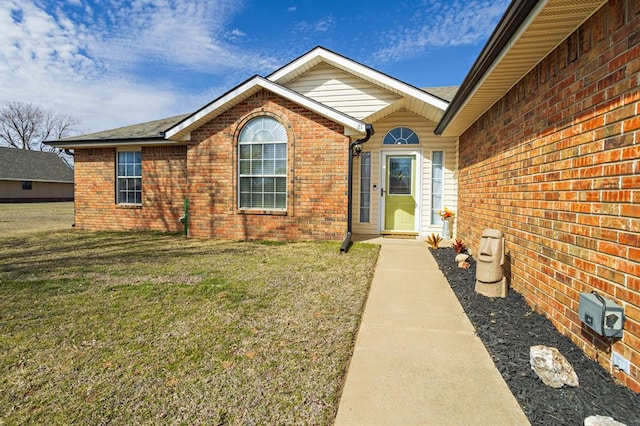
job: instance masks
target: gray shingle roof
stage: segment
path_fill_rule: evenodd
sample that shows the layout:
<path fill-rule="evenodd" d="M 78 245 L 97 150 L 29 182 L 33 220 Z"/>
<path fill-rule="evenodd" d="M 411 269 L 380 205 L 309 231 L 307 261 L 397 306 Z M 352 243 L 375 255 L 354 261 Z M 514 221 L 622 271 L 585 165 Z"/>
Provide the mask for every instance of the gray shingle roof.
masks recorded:
<path fill-rule="evenodd" d="M 455 94 L 459 88 L 459 86 L 443 86 L 441 87 L 434 87 L 422 88 L 422 90 L 430 94 L 440 98 L 446 101 L 451 102 Z"/>
<path fill-rule="evenodd" d="M 138 124 L 118 128 L 89 134 L 82 135 L 61 139 L 61 141 L 86 141 L 109 140 L 132 139 L 161 138 L 164 131 L 178 123 L 192 114 L 185 114 L 176 116 Z"/>
<path fill-rule="evenodd" d="M 72 169 L 56 154 L 51 152 L 33 151 L 14 148 L 0 147 L 0 180 L 9 180 L 53 182 L 65 182 L 72 183 L 74 175 Z"/>

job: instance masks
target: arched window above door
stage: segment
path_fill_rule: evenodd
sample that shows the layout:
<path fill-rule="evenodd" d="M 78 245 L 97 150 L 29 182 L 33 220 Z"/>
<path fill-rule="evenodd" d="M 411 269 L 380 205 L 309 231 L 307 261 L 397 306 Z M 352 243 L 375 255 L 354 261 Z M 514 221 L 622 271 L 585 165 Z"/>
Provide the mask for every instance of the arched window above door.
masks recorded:
<path fill-rule="evenodd" d="M 409 128 L 405 127 L 396 127 L 388 132 L 385 136 L 383 140 L 384 145 L 411 144 L 419 144 L 419 139 L 417 135 L 414 131 Z"/>

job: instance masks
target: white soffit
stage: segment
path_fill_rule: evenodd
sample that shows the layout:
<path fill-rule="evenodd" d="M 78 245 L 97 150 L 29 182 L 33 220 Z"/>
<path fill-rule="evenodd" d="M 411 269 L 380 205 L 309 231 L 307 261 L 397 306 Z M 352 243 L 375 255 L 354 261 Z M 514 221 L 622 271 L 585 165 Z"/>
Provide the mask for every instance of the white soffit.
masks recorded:
<path fill-rule="evenodd" d="M 601 7 L 605 4 L 607 0 L 547 0 L 533 10 L 531 15 L 512 39 L 486 75 L 476 86 L 474 90 L 443 132 L 442 136 L 459 136 L 474 122 L 509 91 L 520 80 Z"/>
<path fill-rule="evenodd" d="M 448 103 L 421 90 L 394 78 L 342 56 L 321 47 L 316 48 L 273 73 L 266 78 L 283 86 L 310 70 L 321 62 L 325 62 L 335 67 L 358 77 L 362 79 L 403 97 L 411 97 L 430 105 L 443 111 L 447 109 Z"/>
<path fill-rule="evenodd" d="M 265 89 L 293 102 L 324 117 L 342 125 L 346 128 L 344 134 L 361 133 L 366 133 L 365 123 L 331 108 L 325 106 L 309 98 L 303 96 L 278 84 L 258 76 L 257 75 L 233 89 L 165 132 L 165 138 L 173 140 L 187 140 L 191 132 L 220 114 L 238 104 L 259 91 Z"/>

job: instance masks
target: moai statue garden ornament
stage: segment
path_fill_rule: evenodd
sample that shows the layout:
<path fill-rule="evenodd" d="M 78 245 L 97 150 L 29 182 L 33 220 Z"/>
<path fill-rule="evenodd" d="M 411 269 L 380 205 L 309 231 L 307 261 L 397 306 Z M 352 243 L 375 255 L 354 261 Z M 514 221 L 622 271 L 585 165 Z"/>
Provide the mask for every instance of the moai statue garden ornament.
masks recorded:
<path fill-rule="evenodd" d="M 505 262 L 504 249 L 504 235 L 500 230 L 492 229 L 485 229 L 482 234 L 477 257 L 475 291 L 478 293 L 488 297 L 506 297 L 507 293 L 507 287 L 506 278 L 503 273 L 502 266 Z"/>

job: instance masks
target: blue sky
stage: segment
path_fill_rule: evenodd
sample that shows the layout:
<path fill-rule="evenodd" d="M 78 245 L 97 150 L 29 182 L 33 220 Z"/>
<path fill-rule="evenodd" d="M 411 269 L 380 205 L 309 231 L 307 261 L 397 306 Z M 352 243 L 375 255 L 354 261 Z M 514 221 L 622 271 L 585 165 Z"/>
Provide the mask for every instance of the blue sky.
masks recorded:
<path fill-rule="evenodd" d="M 33 103 L 81 119 L 80 132 L 93 132 L 194 111 L 254 74 L 267 75 L 318 45 L 322 46 L 418 87 L 459 85 L 462 81 L 508 5 L 509 0 L 368 0 L 58 0 L 2 0 L 0 7 L 0 106 L 12 101 Z"/>

